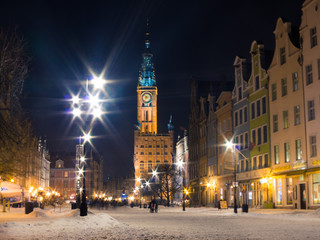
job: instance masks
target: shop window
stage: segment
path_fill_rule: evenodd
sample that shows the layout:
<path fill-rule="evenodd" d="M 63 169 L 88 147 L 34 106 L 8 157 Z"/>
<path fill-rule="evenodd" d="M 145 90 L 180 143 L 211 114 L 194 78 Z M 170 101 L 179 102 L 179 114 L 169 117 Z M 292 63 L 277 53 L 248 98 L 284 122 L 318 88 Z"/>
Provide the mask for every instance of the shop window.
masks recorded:
<path fill-rule="evenodd" d="M 320 204 L 320 174 L 318 173 L 314 174 L 313 175 L 313 203 L 316 204 Z"/>
<path fill-rule="evenodd" d="M 282 205 L 282 180 L 281 178 L 277 178 L 276 181 L 276 205 Z"/>
<path fill-rule="evenodd" d="M 292 178 L 287 178 L 287 205 L 292 205 L 293 203 L 293 183 Z"/>

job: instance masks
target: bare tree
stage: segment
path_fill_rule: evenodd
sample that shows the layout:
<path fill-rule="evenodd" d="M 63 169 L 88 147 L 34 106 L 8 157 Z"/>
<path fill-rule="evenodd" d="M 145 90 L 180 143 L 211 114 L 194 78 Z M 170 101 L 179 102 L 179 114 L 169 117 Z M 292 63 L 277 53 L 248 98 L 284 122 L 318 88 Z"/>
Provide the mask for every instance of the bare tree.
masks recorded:
<path fill-rule="evenodd" d="M 151 186 L 152 193 L 165 200 L 167 206 L 170 206 L 170 203 L 175 194 L 175 193 L 181 189 L 181 184 L 176 177 L 177 177 L 176 172 L 175 165 L 171 164 L 163 164 L 158 167 L 157 171 L 158 173 L 156 177 L 155 177 Z"/>
<path fill-rule="evenodd" d="M 25 47 L 25 42 L 23 37 L 19 36 L 16 30 L 8 31 L 0 28 L 0 176 L 4 179 L 13 176 L 21 175 L 26 169 L 22 169 L 23 162 L 33 154 L 29 152 L 38 150 L 30 147 L 35 145 L 35 137 L 32 135 L 30 122 L 24 118 L 19 101 L 19 97 L 22 92 L 24 80 L 28 71 L 28 65 L 30 61 L 30 57 L 26 54 Z"/>

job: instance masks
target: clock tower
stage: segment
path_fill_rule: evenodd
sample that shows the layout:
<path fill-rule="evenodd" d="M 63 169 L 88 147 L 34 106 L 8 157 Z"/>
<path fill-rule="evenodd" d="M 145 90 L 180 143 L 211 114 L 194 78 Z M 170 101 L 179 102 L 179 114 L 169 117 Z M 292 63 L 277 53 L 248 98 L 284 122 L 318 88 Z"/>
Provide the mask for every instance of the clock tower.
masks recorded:
<path fill-rule="evenodd" d="M 147 27 L 145 45 L 145 50 L 142 55 L 143 59 L 140 70 L 139 75 L 137 90 L 137 112 L 138 122 L 140 125 L 140 133 L 152 133 L 157 134 L 157 90 L 155 74 L 154 66 L 153 61 L 153 55 L 150 51 L 150 44 L 149 35 L 150 37 L 149 28 L 149 23 L 147 23 Z"/>
<path fill-rule="evenodd" d="M 142 57 L 142 62 L 139 73 L 137 88 L 137 123 L 134 135 L 134 154 L 135 182 L 136 187 L 141 185 L 142 181 L 147 181 L 152 180 L 152 171 L 157 169 L 161 165 L 172 164 L 173 146 L 173 127 L 171 117 L 168 126 L 168 133 L 158 133 L 157 124 L 157 99 L 158 91 L 156 81 L 154 64 L 153 63 L 153 55 L 150 50 L 150 43 L 149 22 L 147 22 L 147 27 L 145 44 L 145 48 Z"/>

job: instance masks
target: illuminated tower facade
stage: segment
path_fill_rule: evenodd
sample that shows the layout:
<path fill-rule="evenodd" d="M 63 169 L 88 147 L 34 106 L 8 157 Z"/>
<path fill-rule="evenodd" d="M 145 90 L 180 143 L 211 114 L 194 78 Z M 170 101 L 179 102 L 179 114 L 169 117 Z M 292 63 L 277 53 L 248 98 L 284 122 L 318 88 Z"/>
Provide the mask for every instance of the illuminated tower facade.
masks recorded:
<path fill-rule="evenodd" d="M 156 83 L 155 70 L 153 62 L 153 55 L 150 50 L 150 42 L 149 23 L 147 27 L 144 53 L 142 55 L 143 60 L 140 69 L 137 87 L 137 123 L 134 138 L 134 157 L 135 177 L 136 181 L 134 185 L 139 186 L 137 179 L 141 179 L 141 181 L 146 181 L 152 178 L 152 170 L 156 170 L 158 166 L 166 164 L 172 164 L 173 146 L 173 128 L 171 117 L 168 126 L 168 133 L 158 133 L 157 126 L 157 98 L 158 92 Z"/>
<path fill-rule="evenodd" d="M 142 55 L 143 59 L 140 70 L 138 83 L 137 90 L 137 113 L 138 121 L 140 124 L 140 133 L 152 133 L 157 134 L 157 90 L 155 74 L 154 66 L 153 61 L 153 55 L 150 51 L 150 44 L 148 26 L 147 27 L 145 46 L 145 50 Z"/>

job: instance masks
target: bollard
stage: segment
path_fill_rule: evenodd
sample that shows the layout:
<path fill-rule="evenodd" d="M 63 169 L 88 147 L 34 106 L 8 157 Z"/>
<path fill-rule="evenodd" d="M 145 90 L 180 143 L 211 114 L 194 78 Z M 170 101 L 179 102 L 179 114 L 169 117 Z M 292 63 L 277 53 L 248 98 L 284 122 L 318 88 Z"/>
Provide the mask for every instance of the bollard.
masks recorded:
<path fill-rule="evenodd" d="M 7 209 L 9 213 L 10 211 L 10 200 L 8 200 L 8 206 Z"/>
<path fill-rule="evenodd" d="M 5 207 L 5 199 L 3 199 L 3 212 L 6 212 Z"/>

